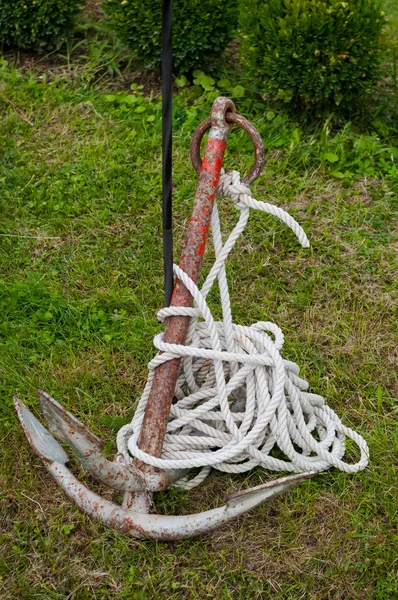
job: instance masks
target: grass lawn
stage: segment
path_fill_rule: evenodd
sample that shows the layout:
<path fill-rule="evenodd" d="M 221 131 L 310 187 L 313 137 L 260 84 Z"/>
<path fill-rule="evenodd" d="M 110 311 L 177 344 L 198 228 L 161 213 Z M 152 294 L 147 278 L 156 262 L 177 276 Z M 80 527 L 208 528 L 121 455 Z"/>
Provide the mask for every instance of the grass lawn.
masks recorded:
<path fill-rule="evenodd" d="M 16 69 L 6 61 L 0 62 L 0 211 L 0 597 L 9 600 L 167 599 L 390 600 L 398 599 L 397 466 L 398 451 L 396 290 L 397 256 L 398 137 L 389 124 L 376 118 L 373 131 L 360 132 L 353 124 L 331 133 L 327 124 L 310 131 L 283 114 L 250 109 L 246 98 L 235 100 L 239 111 L 250 117 L 262 135 L 267 152 L 265 173 L 253 187 L 254 195 L 287 209 L 303 226 L 312 244 L 310 251 L 301 249 L 292 233 L 269 216 L 253 214 L 244 238 L 228 265 L 234 316 L 241 325 L 268 319 L 280 324 L 286 337 L 284 356 L 298 362 L 313 391 L 321 394 L 346 423 L 366 437 L 372 454 L 369 468 L 353 476 L 331 470 L 206 537 L 175 543 L 137 542 L 91 521 L 67 500 L 30 449 L 14 413 L 11 398 L 15 392 L 37 413 L 36 388 L 47 390 L 107 442 L 110 457 L 117 429 L 131 418 L 146 378 L 146 364 L 153 354 L 152 336 L 161 330 L 155 316 L 163 301 L 162 282 L 160 112 L 159 101 L 141 96 L 132 105 L 127 92 L 108 89 L 106 83 L 85 82 L 85 67 L 71 65 L 67 56 L 64 69 L 44 77 L 40 68 Z M 195 104 L 182 95 L 175 103 L 174 154 L 174 206 L 177 257 L 198 179 L 188 161 L 189 142 L 194 128 L 211 108 L 207 95 Z M 157 497 L 159 512 L 186 513 L 218 506 L 230 492 L 266 481 L 270 474 L 257 470 L 246 476 L 213 475 L 193 492 L 170 491 Z M 245 172 L 252 161 L 251 145 L 241 132 L 232 132 L 225 164 Z M 228 224 L 233 222 L 234 213 L 225 201 L 221 210 Z M 216 295 L 211 298 L 215 315 L 220 317 Z M 91 488 L 101 489 L 87 476 Z"/>

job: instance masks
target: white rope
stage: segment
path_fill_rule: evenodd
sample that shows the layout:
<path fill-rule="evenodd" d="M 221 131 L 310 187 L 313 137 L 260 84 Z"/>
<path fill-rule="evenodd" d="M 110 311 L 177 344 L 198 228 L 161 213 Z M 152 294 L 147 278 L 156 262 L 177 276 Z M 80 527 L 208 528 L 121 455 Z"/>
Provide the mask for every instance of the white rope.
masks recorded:
<path fill-rule="evenodd" d="M 223 245 L 218 208 L 215 202 L 211 223 L 216 258 L 201 291 L 179 266 L 174 265 L 174 273 L 190 291 L 194 301 L 194 308 L 166 307 L 157 313 L 160 320 L 179 315 L 192 317 L 185 345 L 164 343 L 163 334 L 155 335 L 154 345 L 160 352 L 150 361 L 148 380 L 132 422 L 120 430 L 117 437 L 118 450 L 127 462 L 135 457 L 147 464 L 163 469 L 181 469 L 202 468 L 197 476 L 189 480 L 185 477 L 175 484 L 188 489 L 198 485 L 209 473 L 211 468 L 230 473 L 241 473 L 257 466 L 276 471 L 302 472 L 327 469 L 333 466 L 345 472 L 354 473 L 367 467 L 369 453 L 366 441 L 356 432 L 345 426 L 321 396 L 307 392 L 309 384 L 299 376 L 299 366 L 281 357 L 284 338 L 281 329 L 272 322 L 258 322 L 249 327 L 233 324 L 225 268 L 225 261 L 246 226 L 251 208 L 273 215 L 290 227 L 303 247 L 309 247 L 309 242 L 302 228 L 287 212 L 273 205 L 255 200 L 248 187 L 241 183 L 238 171 L 221 175 L 217 196 L 231 198 L 240 213 L 238 222 Z M 182 359 L 161 458 L 157 458 L 141 451 L 137 445 L 155 368 L 159 365 L 174 358 Z M 215 322 L 205 299 L 217 278 L 220 291 L 223 317 L 222 322 Z M 344 461 L 346 437 L 353 440 L 360 450 L 360 458 L 354 465 Z"/>

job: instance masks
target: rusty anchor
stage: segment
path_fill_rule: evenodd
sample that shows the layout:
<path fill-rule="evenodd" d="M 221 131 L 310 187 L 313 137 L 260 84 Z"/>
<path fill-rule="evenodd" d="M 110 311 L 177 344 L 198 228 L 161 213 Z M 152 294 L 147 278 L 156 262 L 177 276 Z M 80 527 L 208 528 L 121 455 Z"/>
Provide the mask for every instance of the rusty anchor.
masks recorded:
<path fill-rule="evenodd" d="M 165 516 L 151 513 L 153 492 L 164 490 L 187 473 L 187 469 L 162 470 L 136 460 L 127 464 L 118 454 L 113 462 L 103 456 L 104 443 L 46 392 L 39 391 L 40 407 L 50 430 L 43 426 L 18 397 L 14 397 L 15 408 L 27 438 L 33 450 L 44 462 L 48 470 L 64 491 L 81 510 L 105 524 L 133 537 L 172 540 L 192 537 L 212 530 L 315 475 L 317 470 L 284 477 L 230 496 L 222 507 L 197 514 L 178 516 Z M 191 148 L 191 156 L 194 167 L 199 173 L 199 182 L 181 256 L 180 267 L 194 282 L 198 281 L 202 266 L 204 251 L 230 127 L 233 123 L 244 129 L 252 139 L 255 152 L 254 166 L 243 181 L 248 184 L 258 177 L 264 162 L 264 149 L 259 134 L 249 122 L 237 113 L 234 104 L 227 98 L 218 98 L 214 102 L 210 117 L 199 126 L 193 137 Z M 159 365 L 155 370 L 138 443 L 140 450 L 155 457 L 161 457 L 166 430 L 180 366 L 181 358 L 174 358 Z M 116 490 L 125 492 L 122 506 L 105 499 L 94 493 L 76 478 L 66 466 L 68 456 L 62 447 L 49 432 L 70 446 L 85 469 L 98 480 Z M 163 342 L 184 345 L 191 318 L 190 316 L 167 316 Z M 191 308 L 193 304 L 192 295 L 182 282 L 177 278 L 170 306 Z M 210 129 L 203 161 L 200 156 L 200 143 L 204 133 Z"/>

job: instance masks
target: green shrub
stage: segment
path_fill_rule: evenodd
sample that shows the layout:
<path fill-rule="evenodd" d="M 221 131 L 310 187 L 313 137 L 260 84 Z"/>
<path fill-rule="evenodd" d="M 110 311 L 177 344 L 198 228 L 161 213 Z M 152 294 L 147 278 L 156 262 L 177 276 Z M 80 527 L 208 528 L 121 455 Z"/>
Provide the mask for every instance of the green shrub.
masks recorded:
<path fill-rule="evenodd" d="M 241 60 L 248 74 L 257 81 L 260 89 L 270 98 L 310 109 L 316 107 L 329 108 L 335 105 L 348 105 L 373 87 L 379 75 L 382 53 L 381 35 L 385 19 L 378 0 L 245 0 L 241 16 Z"/>
<path fill-rule="evenodd" d="M 219 57 L 232 38 L 237 21 L 237 6 L 238 0 L 174 0 L 173 7 L 173 64 L 175 73 L 187 73 L 196 68 L 201 67 L 213 59 Z M 161 27 L 162 21 L 160 0 L 103 0 L 102 7 L 109 18 L 110 24 L 119 37 L 132 51 L 135 57 L 147 68 L 158 68 L 161 61 Z"/>
<path fill-rule="evenodd" d="M 39 49 L 54 46 L 73 24 L 73 19 L 83 2 L 79 0 L 0 0 L 0 45 L 22 49 Z"/>

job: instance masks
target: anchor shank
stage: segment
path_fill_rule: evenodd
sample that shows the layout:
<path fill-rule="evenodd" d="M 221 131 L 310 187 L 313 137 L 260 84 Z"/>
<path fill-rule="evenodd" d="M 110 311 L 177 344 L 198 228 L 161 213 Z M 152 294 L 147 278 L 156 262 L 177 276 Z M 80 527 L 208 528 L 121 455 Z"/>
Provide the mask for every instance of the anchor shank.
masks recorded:
<path fill-rule="evenodd" d="M 235 113 L 235 108 L 232 102 L 225 98 L 218 98 L 213 105 L 211 116 L 212 124 L 200 173 L 191 217 L 189 222 L 181 257 L 180 266 L 195 283 L 199 280 L 207 236 L 210 224 L 216 191 L 219 180 L 230 126 L 226 121 L 225 116 L 227 111 Z M 171 405 L 179 371 L 180 359 L 173 359 L 157 367 L 146 409 L 139 441 L 139 447 L 143 451 L 157 457 L 161 455 Z M 168 343 L 184 344 L 189 326 L 190 317 L 168 317 L 163 340 Z M 191 294 L 177 278 L 172 296 L 171 307 L 191 307 L 193 302 Z M 152 472 L 154 468 L 137 460 L 135 465 L 145 472 Z"/>

